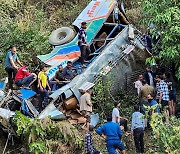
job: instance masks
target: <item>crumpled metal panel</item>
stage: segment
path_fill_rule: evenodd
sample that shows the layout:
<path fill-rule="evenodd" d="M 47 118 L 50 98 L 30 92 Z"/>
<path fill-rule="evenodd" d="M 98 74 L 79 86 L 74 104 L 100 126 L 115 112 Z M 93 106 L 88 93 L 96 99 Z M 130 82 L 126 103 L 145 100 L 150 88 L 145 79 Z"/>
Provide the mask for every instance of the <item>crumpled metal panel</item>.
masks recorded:
<path fill-rule="evenodd" d="M 136 37 L 136 34 L 133 43 L 128 39 L 129 33 L 128 29 L 129 29 L 127 25 L 115 38 L 115 39 L 108 44 L 103 50 L 88 67 L 83 73 L 75 77 L 69 84 L 64 86 L 62 90 L 62 88 L 61 88 L 56 91 L 51 95 L 49 96 L 52 97 L 54 99 L 56 99 L 62 92 L 63 94 L 63 89 L 67 90 L 69 87 L 78 100 L 80 100 L 79 99 L 81 95 L 78 89 L 84 84 L 82 83 L 89 82 L 94 83 L 97 77 L 105 72 L 107 67 L 112 69 L 111 64 L 112 64 L 116 65 L 116 61 L 119 59 L 123 59 L 128 55 L 123 51 L 132 49 L 132 47 L 135 46 L 140 47 L 138 48 L 143 49 L 144 46 L 141 43 Z M 134 51 L 132 50 L 128 53 L 128 54 Z"/>

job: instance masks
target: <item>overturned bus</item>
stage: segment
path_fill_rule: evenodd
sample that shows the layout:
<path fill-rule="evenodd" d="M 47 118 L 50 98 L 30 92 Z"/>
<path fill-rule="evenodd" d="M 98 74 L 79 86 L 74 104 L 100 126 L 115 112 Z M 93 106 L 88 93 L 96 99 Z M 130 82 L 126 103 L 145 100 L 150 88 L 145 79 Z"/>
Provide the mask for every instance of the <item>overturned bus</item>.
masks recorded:
<path fill-rule="evenodd" d="M 94 86 L 99 78 L 106 75 L 112 71 L 117 75 L 115 82 L 119 80 L 123 83 L 124 79 L 124 73 L 131 72 L 136 69 L 136 65 L 140 59 L 143 61 L 148 54 L 140 38 L 141 34 L 133 25 L 129 24 L 128 20 L 126 17 L 123 5 L 115 0 L 93 0 L 88 5 L 81 13 L 73 23 L 76 33 L 79 29 L 82 21 L 87 22 L 87 39 L 92 51 L 86 64 L 87 68 L 80 67 L 80 62 L 78 61 L 80 54 L 80 50 L 77 44 L 78 39 L 69 28 L 61 28 L 53 31 L 49 39 L 50 42 L 54 47 L 53 51 L 48 54 L 36 56 L 38 59 L 50 66 L 47 72 L 49 79 L 52 80 L 57 70 L 59 65 L 66 66 L 68 60 L 73 62 L 73 66 L 76 70 L 77 76 L 74 77 L 71 82 L 58 89 L 50 94 L 49 99 L 49 104 L 40 114 L 34 101 L 38 94 L 32 90 L 26 89 L 20 89 L 21 95 L 13 93 L 11 96 L 4 96 L 1 101 L 0 106 L 0 121 L 3 129 L 8 129 L 12 126 L 10 120 L 15 114 L 15 110 L 21 110 L 23 114 L 31 118 L 35 118 L 36 117 L 40 119 L 49 116 L 53 119 L 65 119 L 66 117 L 60 110 L 60 105 L 65 104 L 65 109 L 71 110 L 76 109 L 82 91 L 88 90 Z M 72 103 L 74 107 L 69 107 Z"/>

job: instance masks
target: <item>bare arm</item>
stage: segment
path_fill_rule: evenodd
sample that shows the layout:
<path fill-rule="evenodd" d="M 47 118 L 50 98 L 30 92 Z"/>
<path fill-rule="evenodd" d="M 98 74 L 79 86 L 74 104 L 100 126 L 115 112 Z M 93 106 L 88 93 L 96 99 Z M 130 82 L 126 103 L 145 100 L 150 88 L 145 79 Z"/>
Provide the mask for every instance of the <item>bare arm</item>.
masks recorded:
<path fill-rule="evenodd" d="M 22 68 L 23 64 L 18 60 L 17 61 L 17 62 Z"/>
<path fill-rule="evenodd" d="M 50 91 L 51 91 L 51 90 L 48 80 L 47 82 L 47 86 Z"/>
<path fill-rule="evenodd" d="M 56 82 L 61 82 L 57 79 L 57 75 L 56 73 L 54 79 Z"/>
<path fill-rule="evenodd" d="M 161 91 L 159 99 L 159 103 L 161 103 L 162 98 L 163 94 Z"/>
<path fill-rule="evenodd" d="M 59 83 L 60 81 L 55 77 L 54 76 L 54 80 Z"/>
<path fill-rule="evenodd" d="M 43 90 L 42 85 L 40 79 L 38 77 L 38 83 L 41 93 Z"/>

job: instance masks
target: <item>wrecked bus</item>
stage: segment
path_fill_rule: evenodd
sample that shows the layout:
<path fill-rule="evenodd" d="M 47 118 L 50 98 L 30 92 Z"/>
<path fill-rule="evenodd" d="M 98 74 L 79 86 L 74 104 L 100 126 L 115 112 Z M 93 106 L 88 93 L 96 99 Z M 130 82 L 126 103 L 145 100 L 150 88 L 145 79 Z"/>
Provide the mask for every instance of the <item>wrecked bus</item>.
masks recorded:
<path fill-rule="evenodd" d="M 27 116 L 32 118 L 36 117 L 40 119 L 49 116 L 53 119 L 64 119 L 67 117 L 60 111 L 60 107 L 63 103 L 67 110 L 72 110 L 77 108 L 78 101 L 81 95 L 81 92 L 93 87 L 101 76 L 106 75 L 118 65 L 118 72 L 122 75 L 117 78 L 123 78 L 124 73 L 128 71 L 132 71 L 137 57 L 144 58 L 146 55 L 144 48 L 145 48 L 140 39 L 140 33 L 133 26 L 129 24 L 122 7 L 119 8 L 116 0 L 93 0 L 88 5 L 81 13 L 73 23 L 73 24 L 77 33 L 82 21 L 86 21 L 88 23 L 87 34 L 87 38 L 91 48 L 91 52 L 88 64 L 86 62 L 87 68 L 81 68 L 78 59 L 80 55 L 80 50 L 77 44 L 78 40 L 77 36 L 68 40 L 63 41 L 69 31 L 64 32 L 66 29 L 55 31 L 50 35 L 50 43 L 55 46 L 51 53 L 44 55 L 39 55 L 38 58 L 44 63 L 50 66 L 47 74 L 50 80 L 53 78 L 60 64 L 65 67 L 68 61 L 73 61 L 73 67 L 76 68 L 77 76 L 75 76 L 71 82 L 53 92 L 49 97 L 49 105 L 41 112 L 38 111 L 37 105 L 34 100 L 39 97 L 32 89 L 20 89 L 21 95 L 13 93 L 10 97 L 5 96 L 0 103 L 0 119 L 4 129 L 9 129 L 11 125 L 10 119 L 15 115 L 15 111 L 19 110 Z M 118 17 L 116 16 L 118 11 Z"/>

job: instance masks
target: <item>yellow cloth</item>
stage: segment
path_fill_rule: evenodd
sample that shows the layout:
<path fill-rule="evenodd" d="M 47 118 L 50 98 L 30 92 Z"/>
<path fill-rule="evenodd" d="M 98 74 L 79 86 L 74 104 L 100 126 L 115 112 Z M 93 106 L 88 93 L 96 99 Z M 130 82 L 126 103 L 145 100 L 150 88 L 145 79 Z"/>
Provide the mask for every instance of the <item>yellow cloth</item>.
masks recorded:
<path fill-rule="evenodd" d="M 46 72 L 40 71 L 38 75 L 38 79 L 40 79 L 41 83 L 43 88 L 46 88 L 47 82 L 47 77 L 45 73 Z M 39 85 L 38 86 L 39 88 Z"/>

